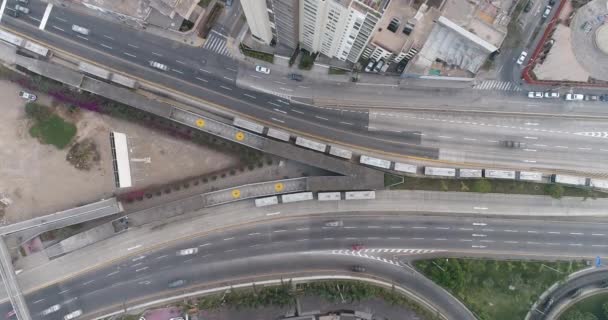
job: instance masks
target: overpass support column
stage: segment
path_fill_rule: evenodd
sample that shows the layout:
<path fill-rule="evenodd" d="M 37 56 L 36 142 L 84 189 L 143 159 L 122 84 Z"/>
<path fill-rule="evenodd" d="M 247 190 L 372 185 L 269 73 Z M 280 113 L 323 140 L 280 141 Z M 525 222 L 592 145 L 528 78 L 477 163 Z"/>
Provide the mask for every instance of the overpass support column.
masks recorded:
<path fill-rule="evenodd" d="M 9 251 L 5 242 L 4 237 L 0 236 L 0 274 L 5 285 L 7 293 L 18 320 L 31 320 L 31 316 L 24 298 L 21 292 L 14 270 L 11 257 Z"/>

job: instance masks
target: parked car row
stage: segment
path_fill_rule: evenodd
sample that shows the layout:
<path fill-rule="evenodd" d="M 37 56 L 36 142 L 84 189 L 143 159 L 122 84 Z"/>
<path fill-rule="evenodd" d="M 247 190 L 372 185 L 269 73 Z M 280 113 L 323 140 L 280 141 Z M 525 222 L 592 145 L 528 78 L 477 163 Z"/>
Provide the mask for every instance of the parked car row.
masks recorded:
<path fill-rule="evenodd" d="M 608 94 L 599 95 L 591 94 L 568 93 L 563 97 L 568 101 L 604 101 L 608 102 Z M 560 98 L 559 92 L 549 91 L 545 92 L 539 91 L 529 91 L 528 94 L 528 98 L 534 99 L 549 98 Z"/>

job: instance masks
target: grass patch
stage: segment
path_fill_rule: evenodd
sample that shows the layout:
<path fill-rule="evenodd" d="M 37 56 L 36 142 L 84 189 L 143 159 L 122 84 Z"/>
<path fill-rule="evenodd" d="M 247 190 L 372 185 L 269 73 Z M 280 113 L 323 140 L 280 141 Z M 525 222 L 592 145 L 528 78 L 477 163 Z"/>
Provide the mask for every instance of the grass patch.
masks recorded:
<path fill-rule="evenodd" d="M 446 289 L 466 305 L 481 320 L 519 320 L 524 319 L 531 306 L 545 290 L 571 273 L 586 267 L 585 261 L 561 262 L 521 261 L 503 261 L 489 260 L 440 258 L 429 260 L 416 261 L 414 264 L 417 269 L 429 278 Z"/>
<path fill-rule="evenodd" d="M 64 120 L 60 117 L 52 113 L 48 107 L 34 103 L 28 103 L 25 108 L 26 109 L 26 113 L 34 122 L 29 131 L 31 136 L 37 138 L 41 143 L 55 145 L 58 149 L 62 149 L 67 146 L 75 135 L 77 130 L 75 125 Z"/>
<path fill-rule="evenodd" d="M 393 174 L 385 173 L 384 176 L 384 186 L 386 187 L 390 187 L 394 185 L 400 184 L 404 181 L 402 176 L 395 175 Z"/>
<path fill-rule="evenodd" d="M 329 66 L 328 73 L 331 75 L 343 75 L 348 73 L 348 71 L 340 68 L 330 67 Z"/>
<path fill-rule="evenodd" d="M 601 293 L 589 297 L 582 300 L 576 303 L 566 310 L 562 316 L 560 316 L 559 320 L 585 320 L 589 319 L 602 320 L 608 320 L 608 293 Z"/>
<path fill-rule="evenodd" d="M 586 188 L 581 188 L 551 184 L 547 184 L 523 181 L 479 179 L 440 179 L 412 177 L 404 176 L 404 183 L 391 186 L 391 189 L 400 190 L 417 190 L 440 191 L 474 192 L 489 193 L 523 194 L 538 195 L 548 195 L 557 198 L 564 196 L 591 198 L 604 198 L 608 197 L 608 193 L 598 191 Z"/>
<path fill-rule="evenodd" d="M 239 47 L 241 52 L 245 55 L 253 58 L 271 63 L 273 63 L 274 59 L 274 55 L 264 52 L 257 51 L 246 47 L 246 46 L 242 44 L 241 43 Z"/>

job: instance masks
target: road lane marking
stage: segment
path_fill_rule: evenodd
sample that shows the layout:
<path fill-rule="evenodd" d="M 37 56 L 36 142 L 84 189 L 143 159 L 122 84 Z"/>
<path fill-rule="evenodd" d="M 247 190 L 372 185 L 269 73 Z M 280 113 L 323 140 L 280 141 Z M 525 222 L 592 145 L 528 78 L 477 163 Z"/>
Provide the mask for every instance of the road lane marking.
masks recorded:
<path fill-rule="evenodd" d="M 405 227 L 402 226 L 390 226 L 391 229 L 401 229 Z"/>
<path fill-rule="evenodd" d="M 562 234 L 559 232 L 553 231 L 549 231 L 551 232 L 548 232 L 548 234 Z"/>
<path fill-rule="evenodd" d="M 398 240 L 401 238 L 399 237 L 390 237 L 387 239 L 394 240 Z"/>
<path fill-rule="evenodd" d="M 444 241 L 448 239 L 445 238 L 436 238 L 432 240 L 440 241 Z"/>
<path fill-rule="evenodd" d="M 519 242 L 517 241 L 502 241 L 505 243 L 513 244 L 517 244 Z"/>
<path fill-rule="evenodd" d="M 307 241 L 310 239 L 306 238 L 305 239 L 301 239 L 295 240 L 298 242 Z"/>
<path fill-rule="evenodd" d="M 274 110 L 281 113 L 286 114 L 288 113 L 286 111 L 275 108 L 272 110 Z"/>
<path fill-rule="evenodd" d="M 231 78 L 224 76 L 223 78 L 230 81 L 235 81 L 233 80 L 235 79 Z"/>
<path fill-rule="evenodd" d="M 558 243 L 545 243 L 545 245 L 561 245 Z"/>
<path fill-rule="evenodd" d="M 555 146 L 555 148 L 559 148 L 568 149 L 568 147 L 566 146 Z"/>
<path fill-rule="evenodd" d="M 506 232 L 515 233 L 520 232 L 518 230 L 514 230 L 506 229 L 502 231 Z"/>
<path fill-rule="evenodd" d="M 485 226 L 488 224 L 484 223 L 480 223 L 477 222 L 473 223 L 472 224 L 472 225 L 477 226 Z"/>
<path fill-rule="evenodd" d="M 439 138 L 450 139 L 453 137 L 449 136 L 440 136 L 442 135 L 438 136 Z"/>
<path fill-rule="evenodd" d="M 525 243 L 529 244 L 533 244 L 534 245 L 539 244 L 539 242 L 536 242 L 528 241 Z"/>
<path fill-rule="evenodd" d="M 251 233 L 247 234 L 250 236 L 259 235 L 262 233 L 256 232 L 255 233 Z"/>
<path fill-rule="evenodd" d="M 88 41 L 88 38 L 84 37 L 80 35 L 75 35 L 80 38 Z"/>
<path fill-rule="evenodd" d="M 143 262 L 138 262 L 140 263 L 137 263 L 131 266 L 132 267 L 136 267 L 143 264 L 141 263 Z"/>
<path fill-rule="evenodd" d="M 100 43 L 101 46 L 111 50 L 112 49 L 114 49 L 112 47 L 107 45 L 103 43 Z"/>
<path fill-rule="evenodd" d="M 62 294 L 70 291 L 72 289 L 66 289 L 64 290 L 59 292 L 58 294 Z"/>
<path fill-rule="evenodd" d="M 582 244 L 578 243 L 573 243 L 569 244 L 569 246 L 582 246 Z"/>
<path fill-rule="evenodd" d="M 602 244 L 596 244 L 592 245 L 592 247 L 607 247 L 608 245 Z"/>
<path fill-rule="evenodd" d="M 290 105 L 290 103 L 279 99 L 277 99 L 277 101 L 286 105 Z"/>
<path fill-rule="evenodd" d="M 291 111 L 296 113 L 303 114 L 305 113 L 303 112 L 295 109 L 291 109 Z"/>
<path fill-rule="evenodd" d="M 580 147 L 576 149 L 581 150 L 586 150 L 584 151 L 593 150 L 591 148 L 585 147 Z"/>
<path fill-rule="evenodd" d="M 369 229 L 375 229 L 380 228 L 380 226 L 376 226 L 372 225 L 373 226 L 368 226 Z"/>
<path fill-rule="evenodd" d="M 523 160 L 523 162 L 528 163 L 535 163 L 538 161 L 534 160 Z"/>
<path fill-rule="evenodd" d="M 169 256 L 167 255 L 161 255 L 163 256 L 156 257 L 155 260 L 158 260 L 163 259 Z"/>
<path fill-rule="evenodd" d="M 262 245 L 260 244 L 255 244 L 253 245 L 248 246 L 250 247 L 257 247 Z"/>
<path fill-rule="evenodd" d="M 141 269 L 136 269 L 135 272 L 138 272 L 143 271 L 148 269 L 150 267 L 145 266 L 147 267 L 139 268 Z"/>
<path fill-rule="evenodd" d="M 327 238 L 323 238 L 323 240 L 332 240 L 335 238 L 331 238 L 329 237 Z"/>
<path fill-rule="evenodd" d="M 59 17 L 53 17 L 56 19 L 63 22 L 67 22 L 67 20 Z"/>
<path fill-rule="evenodd" d="M 266 216 L 268 216 L 277 215 L 281 213 L 282 212 L 274 212 L 272 213 L 267 213 Z"/>
<path fill-rule="evenodd" d="M 65 30 L 61 28 L 54 25 L 52 25 L 53 28 L 59 30 L 63 32 L 65 32 Z"/>
<path fill-rule="evenodd" d="M 103 35 L 103 37 L 108 38 L 106 39 L 114 40 L 114 38 L 106 35 Z"/>
<path fill-rule="evenodd" d="M 353 123 L 346 122 L 342 121 L 340 121 L 341 124 L 348 125 L 353 125 Z"/>
<path fill-rule="evenodd" d="M 463 138 L 463 140 L 468 141 L 475 141 L 478 139 L 470 138 Z"/>
<path fill-rule="evenodd" d="M 133 258 L 132 261 L 135 262 L 143 259 L 147 256 L 138 256 L 140 257 Z"/>
<path fill-rule="evenodd" d="M 110 277 L 119 273 L 118 269 L 117 271 L 112 272 L 106 275 L 105 277 Z"/>
<path fill-rule="evenodd" d="M 35 304 L 39 303 L 43 301 L 45 301 L 44 297 L 43 299 L 38 300 L 33 302 L 33 304 Z"/>
<path fill-rule="evenodd" d="M 234 238 L 235 237 L 231 237 L 223 239 L 225 241 L 233 240 Z"/>
<path fill-rule="evenodd" d="M 196 77 L 196 79 L 206 83 L 208 82 L 208 80 L 200 78 L 201 77 Z"/>
<path fill-rule="evenodd" d="M 96 280 L 90 280 L 86 282 L 81 285 L 85 286 L 94 282 Z"/>
<path fill-rule="evenodd" d="M 486 210 L 489 208 L 485 207 L 473 207 L 474 210 Z"/>
<path fill-rule="evenodd" d="M 493 240 L 489 240 L 483 239 L 485 240 L 480 240 L 480 242 L 491 243 L 496 242 Z"/>
<path fill-rule="evenodd" d="M 186 65 L 186 63 L 182 61 L 178 60 L 175 61 L 178 63 L 184 65 Z"/>
<path fill-rule="evenodd" d="M 419 226 L 415 226 L 411 228 L 415 229 L 427 229 L 427 227 Z"/>
<path fill-rule="evenodd" d="M 227 253 L 228 252 L 236 251 L 235 250 L 237 249 L 230 249 L 223 251 Z"/>
<path fill-rule="evenodd" d="M 412 240 L 424 240 L 424 238 L 412 238 Z"/>
<path fill-rule="evenodd" d="M 127 52 L 123 52 L 123 54 L 124 54 L 131 57 L 136 58 L 136 56 L 132 54 Z M 175 71 L 174 68 L 173 70 Z"/>
<path fill-rule="evenodd" d="M 235 69 L 229 68 L 225 68 L 228 70 L 235 72 L 237 72 L 237 70 Z"/>
<path fill-rule="evenodd" d="M 39 22 L 41 22 L 41 20 L 39 19 L 28 15 L 27 17 L 31 19 L 32 20 Z"/>
<path fill-rule="evenodd" d="M 152 52 L 150 53 L 156 56 L 161 57 L 162 57 L 162 54 L 156 53 L 157 52 Z"/>
<path fill-rule="evenodd" d="M 246 94 L 246 93 L 242 95 L 249 97 L 253 99 L 256 99 L 256 97 L 252 95 L 248 94 Z"/>
<path fill-rule="evenodd" d="M 479 249 L 483 248 L 486 248 L 486 246 L 478 245 L 472 245 L 472 248 L 481 248 Z"/>
<path fill-rule="evenodd" d="M 259 79 L 263 79 L 261 77 L 254 75 L 250 75 L 251 77 Z"/>
<path fill-rule="evenodd" d="M 310 87 L 298 85 L 299 88 L 305 88 L 303 89 L 308 88 Z"/>
<path fill-rule="evenodd" d="M 285 229 L 280 229 L 279 230 L 275 230 L 272 232 L 276 233 L 280 233 L 288 231 Z"/>
<path fill-rule="evenodd" d="M 138 49 L 140 47 L 130 44 L 131 43 L 126 44 L 130 47 Z"/>
<path fill-rule="evenodd" d="M 534 140 L 538 140 L 538 137 L 528 136 L 523 137 L 526 139 Z"/>
<path fill-rule="evenodd" d="M 470 239 L 459 239 L 459 241 L 464 242 L 471 242 L 474 240 Z"/>
<path fill-rule="evenodd" d="M 472 228 L 459 228 L 459 230 L 468 231 L 475 230 Z"/>
<path fill-rule="evenodd" d="M 381 239 L 378 237 L 369 237 L 366 239 L 372 240 Z"/>
<path fill-rule="evenodd" d="M 140 281 L 142 282 L 138 282 L 138 284 L 143 285 L 148 285 L 152 283 L 151 281 Z"/>
<path fill-rule="evenodd" d="M 606 234 L 596 233 L 592 233 L 592 236 L 603 236 Z"/>
<path fill-rule="evenodd" d="M 473 237 L 487 237 L 487 235 L 483 234 L 472 234 Z"/>
<path fill-rule="evenodd" d="M 212 74 L 212 72 L 204 69 L 199 69 L 200 71 L 210 74 Z"/>
<path fill-rule="evenodd" d="M 222 88 L 226 90 L 232 91 L 232 89 L 228 87 L 224 86 L 220 86 L 220 88 Z"/>
<path fill-rule="evenodd" d="M 269 104 L 277 107 L 279 107 L 281 106 L 273 102 L 268 102 Z"/>
<path fill-rule="evenodd" d="M 494 229 L 482 229 L 482 231 L 487 232 L 494 232 Z"/>
<path fill-rule="evenodd" d="M 204 243 L 206 244 L 199 245 L 199 247 L 203 247 L 211 245 L 213 243 Z"/>
<path fill-rule="evenodd" d="M 51 11 L 53 7 L 53 4 L 49 3 L 48 3 L 39 26 L 39 27 L 40 30 L 44 30 L 48 21 Z"/>
<path fill-rule="evenodd" d="M 575 232 L 572 232 L 568 234 L 572 235 L 583 235 L 583 233 Z"/>
<path fill-rule="evenodd" d="M 540 124 L 538 123 L 534 123 L 526 122 L 525 125 L 527 125 L 536 126 Z"/>
<path fill-rule="evenodd" d="M 345 226 L 344 229 L 355 229 L 358 227 L 352 226 Z"/>
<path fill-rule="evenodd" d="M 282 120 L 281 120 L 274 118 L 272 118 L 270 119 L 281 123 L 286 123 Z"/>
<path fill-rule="evenodd" d="M 175 69 L 170 69 L 173 71 L 180 74 L 183 74 L 183 72 L 179 70 Z"/>
<path fill-rule="evenodd" d="M 344 239 L 349 240 L 359 239 L 356 237 L 347 237 Z"/>
<path fill-rule="evenodd" d="M 537 150 L 535 149 L 530 149 L 527 148 L 523 149 L 523 151 L 530 152 L 537 152 Z"/>
<path fill-rule="evenodd" d="M 281 87 L 278 89 L 291 92 L 294 90 L 290 89 Z"/>
<path fill-rule="evenodd" d="M 287 83 L 277 81 L 273 81 L 273 82 L 279 84 L 284 85 Z"/>
<path fill-rule="evenodd" d="M 295 230 L 301 231 L 305 231 L 311 229 L 309 228 L 305 227 L 307 228 L 298 228 Z"/>
<path fill-rule="evenodd" d="M 531 233 L 538 233 L 538 231 L 534 230 L 529 230 L 526 232 Z"/>
<path fill-rule="evenodd" d="M 435 229 L 444 230 L 448 230 L 451 228 L 447 227 L 437 227 Z"/>
<path fill-rule="evenodd" d="M 130 251 L 141 247 L 143 245 L 139 244 L 138 245 L 128 248 L 127 247 L 127 251 Z"/>

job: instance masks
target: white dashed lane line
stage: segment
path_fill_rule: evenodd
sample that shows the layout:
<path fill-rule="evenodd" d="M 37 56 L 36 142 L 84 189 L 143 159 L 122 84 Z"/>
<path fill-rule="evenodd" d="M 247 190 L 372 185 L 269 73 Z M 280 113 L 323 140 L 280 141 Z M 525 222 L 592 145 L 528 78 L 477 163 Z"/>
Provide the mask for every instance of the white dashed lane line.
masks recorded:
<path fill-rule="evenodd" d="M 106 35 L 103 35 L 103 37 L 108 38 L 106 39 L 114 40 L 114 38 Z"/>
<path fill-rule="evenodd" d="M 114 49 L 112 47 L 102 43 L 100 43 L 101 46 L 111 50 L 112 49 Z"/>
<path fill-rule="evenodd" d="M 50 26 L 57 30 L 64 32 L 65 32 L 65 30 L 61 28 L 54 25 Z"/>
<path fill-rule="evenodd" d="M 78 35 L 76 35 L 77 37 L 82 39 L 88 41 L 88 38 Z"/>
<path fill-rule="evenodd" d="M 59 17 L 53 17 L 56 19 L 63 22 L 67 22 L 67 20 Z"/>
<path fill-rule="evenodd" d="M 126 52 L 123 52 L 123 54 L 131 57 L 136 58 L 136 55 Z"/>

